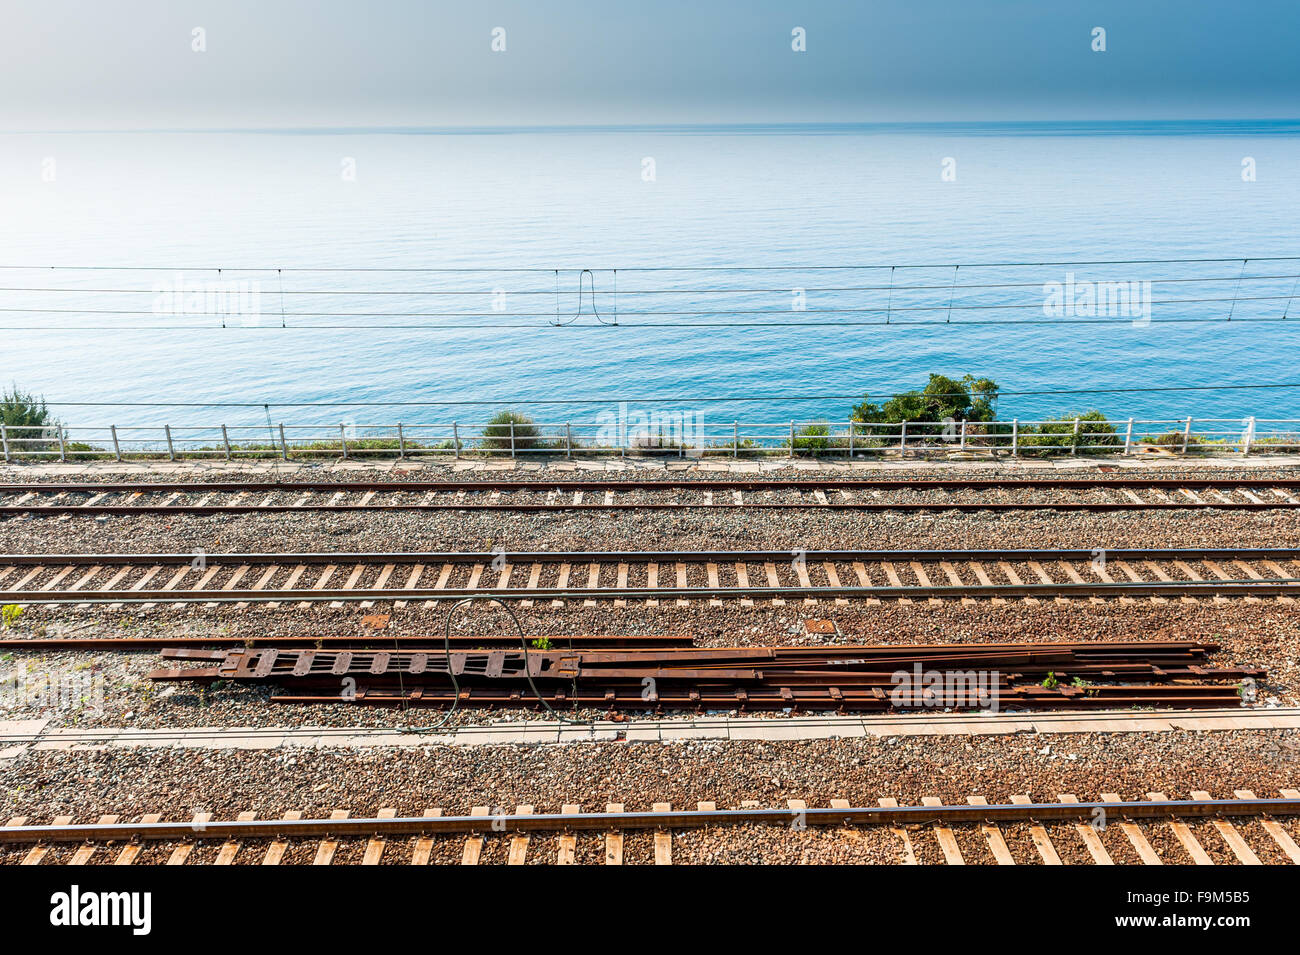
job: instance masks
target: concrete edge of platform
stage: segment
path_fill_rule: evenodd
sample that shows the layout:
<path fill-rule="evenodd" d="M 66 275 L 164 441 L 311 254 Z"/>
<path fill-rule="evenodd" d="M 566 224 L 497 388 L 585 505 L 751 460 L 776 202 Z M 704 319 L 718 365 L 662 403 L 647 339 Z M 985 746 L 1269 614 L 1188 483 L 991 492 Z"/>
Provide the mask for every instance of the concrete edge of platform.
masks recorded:
<path fill-rule="evenodd" d="M 1124 457 L 1078 455 L 1047 459 L 991 457 L 926 460 L 885 459 L 842 461 L 812 459 L 686 460 L 668 458 L 552 459 L 529 460 L 505 459 L 420 460 L 387 458 L 370 460 L 290 461 L 245 460 L 223 461 L 96 461 L 77 463 L 13 463 L 0 466 L 0 477 L 10 480 L 50 477 L 66 478 L 99 475 L 217 475 L 225 473 L 265 473 L 282 475 L 332 473 L 344 474 L 440 471 L 451 473 L 513 471 L 571 473 L 579 471 L 613 473 L 638 470 L 692 471 L 703 475 L 750 474 L 784 470 L 835 473 L 908 470 L 1005 470 L 1034 472 L 1089 469 L 1105 465 L 1124 469 L 1167 468 L 1300 469 L 1300 459 L 1295 455 L 1244 455 L 1226 453 L 1201 457 L 1154 454 Z"/>
<path fill-rule="evenodd" d="M 89 730 L 48 727 L 48 720 L 0 721 L 0 761 L 9 761 L 28 752 L 69 752 L 132 748 L 179 748 L 223 750 L 413 748 L 444 746 L 467 747 L 615 742 L 676 743 L 698 740 L 727 741 L 805 741 L 840 738 L 890 738 L 946 736 L 1062 735 L 1088 733 L 1214 732 L 1219 731 L 1300 729 L 1300 707 L 1245 710 L 1161 711 L 1069 711 L 1053 713 L 961 714 L 916 714 L 877 716 L 803 716 L 780 719 L 717 717 L 675 720 L 600 721 L 589 725 L 536 720 L 425 731 L 360 727 L 223 727 L 144 729 L 126 727 Z"/>

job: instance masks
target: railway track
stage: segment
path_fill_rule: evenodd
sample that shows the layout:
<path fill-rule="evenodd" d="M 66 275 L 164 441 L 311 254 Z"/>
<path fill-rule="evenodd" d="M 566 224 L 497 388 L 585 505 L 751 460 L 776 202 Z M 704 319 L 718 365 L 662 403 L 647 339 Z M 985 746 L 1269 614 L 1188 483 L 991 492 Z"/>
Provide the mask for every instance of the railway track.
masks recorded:
<path fill-rule="evenodd" d="M 422 650 L 239 649 L 235 650 L 165 649 L 164 659 L 213 664 L 155 670 L 149 679 L 207 684 L 217 681 L 275 684 L 271 702 L 492 708 L 589 707 L 612 711 L 688 710 L 882 712 L 919 709 L 1000 710 L 1102 709 L 1129 706 L 1220 708 L 1241 704 L 1243 681 L 1263 682 L 1268 672 L 1255 667 L 1210 667 L 1208 658 L 1219 646 L 1186 641 L 1035 644 L 680 648 L 621 650 L 568 649 L 528 650 L 519 641 L 513 649 L 455 650 L 432 645 Z"/>
<path fill-rule="evenodd" d="M 141 636 L 119 637 L 56 637 L 0 638 L 0 650 L 18 650 L 54 652 L 83 650 L 106 651 L 139 651 L 169 649 L 193 649 L 217 647 L 238 648 L 328 649 L 333 650 L 368 649 L 380 645 L 389 649 L 414 649 L 443 648 L 445 639 L 452 650 L 493 648 L 514 649 L 519 648 L 519 637 L 514 633 L 473 635 L 458 634 L 421 636 L 370 631 L 369 635 L 311 635 L 271 634 L 241 637 L 216 635 L 197 637 Z M 690 635 L 583 634 L 579 635 L 530 635 L 532 643 L 579 650 L 586 649 L 691 648 L 694 644 Z"/>
<path fill-rule="evenodd" d="M 520 512 L 767 509 L 774 510 L 818 509 L 864 511 L 1020 511 L 1042 509 L 1069 511 L 1179 510 L 1268 510 L 1300 507 L 1300 479 L 972 479 L 968 480 L 813 479 L 787 479 L 540 481 L 407 482 L 33 483 L 0 485 L 0 516 L 208 515 L 307 512 L 475 511 Z"/>
<path fill-rule="evenodd" d="M 1116 793 L 1103 793 L 1097 801 L 1083 801 L 1064 793 L 1052 802 L 1035 802 L 1028 796 L 1013 796 L 1006 804 L 989 804 L 984 797 L 970 796 L 962 805 L 927 797 L 919 807 L 883 797 L 876 806 L 855 806 L 840 798 L 819 809 L 795 798 L 775 809 L 751 801 L 727 810 L 705 801 L 686 811 L 663 801 L 644 811 L 629 810 L 625 804 L 607 804 L 602 812 L 584 812 L 579 805 L 563 805 L 559 812 L 537 813 L 532 806 L 476 807 L 467 815 L 448 815 L 435 806 L 412 818 L 386 807 L 373 816 L 352 818 L 347 810 L 335 810 L 327 819 L 291 811 L 276 819 L 259 819 L 250 811 L 233 820 L 215 820 L 206 812 L 181 821 L 164 821 L 160 812 L 127 823 L 114 813 L 83 824 L 66 815 L 36 826 L 20 815 L 0 827 L 0 859 L 28 865 L 60 863 L 169 864 L 357 864 L 455 862 L 463 864 L 549 862 L 572 864 L 580 862 L 673 864 L 676 838 L 678 860 L 711 861 L 690 840 L 700 830 L 778 828 L 801 834 L 819 828 L 847 841 L 865 830 L 888 831 L 883 847 L 895 863 L 998 864 L 1232 863 L 1249 865 L 1300 863 L 1297 844 L 1300 791 L 1284 788 L 1279 797 L 1261 798 L 1239 789 L 1230 800 L 1195 790 L 1187 800 L 1152 791 L 1145 800 L 1124 800 Z"/>
<path fill-rule="evenodd" d="M 626 605 L 634 599 L 651 606 L 735 600 L 742 604 L 862 600 L 1090 600 L 1274 598 L 1288 604 L 1300 595 L 1300 548 L 1223 548 L 1097 549 L 745 551 L 310 553 L 0 554 L 0 604 L 146 605 L 199 603 L 306 607 L 323 602 L 337 608 L 354 601 L 364 608 L 388 600 L 396 607 L 468 597 L 495 597 L 531 606 L 538 602 Z"/>

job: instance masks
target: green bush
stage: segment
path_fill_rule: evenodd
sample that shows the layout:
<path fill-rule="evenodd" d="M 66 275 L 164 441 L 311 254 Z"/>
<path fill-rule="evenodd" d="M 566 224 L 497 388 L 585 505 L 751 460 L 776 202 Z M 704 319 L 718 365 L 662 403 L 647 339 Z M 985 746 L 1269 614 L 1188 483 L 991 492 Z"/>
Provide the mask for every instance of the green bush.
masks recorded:
<path fill-rule="evenodd" d="M 1182 447 L 1185 435 L 1182 430 L 1168 432 L 1155 436 L 1147 435 L 1142 437 L 1138 443 L 1164 447 Z M 1201 443 L 1201 438 L 1194 434 L 1187 434 L 1186 438 L 1189 447 Z"/>
<path fill-rule="evenodd" d="M 539 431 L 533 418 L 516 412 L 506 410 L 495 415 L 484 428 L 478 445 L 483 449 L 508 451 L 512 448 L 511 435 L 511 425 L 513 425 L 514 442 L 513 447 L 517 450 L 526 450 L 539 448 L 544 445 L 539 436 Z"/>
<path fill-rule="evenodd" d="M 794 451 L 799 452 L 806 452 L 816 455 L 824 453 L 831 449 L 835 443 L 830 436 L 830 429 L 828 424 L 819 422 L 807 425 L 798 429 L 795 434 L 794 441 Z"/>
<path fill-rule="evenodd" d="M 52 427 L 58 425 L 50 413 L 43 398 L 27 393 L 21 392 L 15 384 L 11 389 L 0 394 L 0 418 L 6 426 L 39 427 Z"/>
<path fill-rule="evenodd" d="M 1066 414 L 1056 418 L 1050 418 L 1039 426 L 1023 431 L 1020 441 L 1025 447 L 1048 447 L 1069 448 L 1086 447 L 1090 450 L 1097 450 L 1096 446 L 1116 447 L 1122 444 L 1115 428 L 1099 410 L 1090 410 L 1077 414 Z M 1079 432 L 1075 434 L 1075 419 L 1079 420 Z"/>
<path fill-rule="evenodd" d="M 880 405 L 864 401 L 852 409 L 852 418 L 862 423 L 895 425 L 904 422 L 940 423 L 947 421 L 991 422 L 995 420 L 998 386 L 994 380 L 967 375 L 958 381 L 942 375 L 931 374 L 925 388 L 920 391 L 914 390 L 897 395 Z M 857 428 L 857 434 L 897 434 L 897 428 Z"/>
<path fill-rule="evenodd" d="M 11 389 L 0 393 L 0 419 L 8 428 L 20 428 L 24 430 L 10 432 L 10 454 L 20 456 L 24 453 L 47 451 L 57 446 L 58 429 L 62 426 L 50 412 L 43 398 L 30 393 L 22 392 L 14 384 Z M 30 443 L 32 439 L 51 438 L 54 440 Z"/>

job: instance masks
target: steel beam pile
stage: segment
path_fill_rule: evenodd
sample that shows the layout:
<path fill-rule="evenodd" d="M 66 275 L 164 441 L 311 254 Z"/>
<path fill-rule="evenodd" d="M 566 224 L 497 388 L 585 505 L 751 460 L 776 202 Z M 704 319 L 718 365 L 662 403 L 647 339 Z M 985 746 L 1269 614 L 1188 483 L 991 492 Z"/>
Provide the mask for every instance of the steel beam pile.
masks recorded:
<path fill-rule="evenodd" d="M 587 707 L 610 710 L 769 710 L 863 712 L 941 708 L 964 709 L 1036 709 L 1159 706 L 1189 708 L 1233 706 L 1241 701 L 1241 681 L 1265 679 L 1264 669 L 1206 665 L 1217 645 L 1183 641 L 1086 643 L 616 649 L 452 649 L 321 649 L 243 648 L 229 651 L 174 648 L 161 651 L 166 659 L 215 663 L 209 666 L 157 670 L 149 675 L 154 680 L 211 682 L 216 680 L 272 685 L 271 701 L 446 706 L 540 708 Z"/>

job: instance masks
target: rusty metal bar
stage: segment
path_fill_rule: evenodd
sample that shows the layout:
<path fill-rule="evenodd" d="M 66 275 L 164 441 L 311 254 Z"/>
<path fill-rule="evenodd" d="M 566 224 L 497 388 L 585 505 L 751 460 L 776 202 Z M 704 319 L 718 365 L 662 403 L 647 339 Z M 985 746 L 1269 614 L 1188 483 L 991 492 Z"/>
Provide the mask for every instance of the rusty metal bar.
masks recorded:
<path fill-rule="evenodd" d="M 131 823 L 0 827 L 0 845 L 119 841 L 222 841 L 234 839 L 345 838 L 431 834 L 679 829 L 745 825 L 789 825 L 793 814 L 789 808 L 773 809 L 687 810 L 607 813 L 501 814 L 494 816 L 432 816 L 389 818 L 298 819 Z M 1300 814 L 1300 798 L 1188 800 L 971 805 L 816 808 L 801 809 L 800 820 L 808 826 L 867 825 L 909 826 L 1030 822 L 1089 822 L 1103 812 L 1108 820 L 1141 820 L 1294 815 Z"/>
<path fill-rule="evenodd" d="M 1272 487 L 1300 489 L 1300 478 L 1152 478 L 1130 477 L 1106 478 L 990 478 L 886 479 L 868 478 L 822 479 L 810 477 L 796 479 L 766 478 L 750 479 L 641 479 L 553 480 L 419 481 L 364 481 L 104 482 L 40 482 L 0 483 L 0 494 L 33 492 L 108 493 L 142 491 L 203 493 L 249 491 L 407 491 L 412 493 L 472 491 L 627 490 L 733 489 L 738 490 L 822 489 L 829 490 L 962 490 L 1134 488 L 1180 489 L 1225 489 L 1241 487 Z"/>
<path fill-rule="evenodd" d="M 811 550 L 804 552 L 806 561 L 926 562 L 979 561 L 985 562 L 1070 561 L 1092 562 L 1096 553 L 1091 548 L 1037 549 Z M 789 563 L 791 550 L 640 551 L 506 551 L 505 556 L 513 562 L 578 563 L 629 561 L 639 563 L 774 562 Z M 393 563 L 489 563 L 502 552 L 237 552 L 204 554 L 207 564 L 236 562 L 252 564 Z M 1276 547 L 1228 547 L 1224 548 L 1106 548 L 1107 561 L 1214 560 L 1300 560 L 1300 548 Z M 20 566 L 117 565 L 154 566 L 193 562 L 193 552 L 181 553 L 96 553 L 0 554 L 0 564 Z M 423 591 L 402 591 L 415 594 Z"/>

